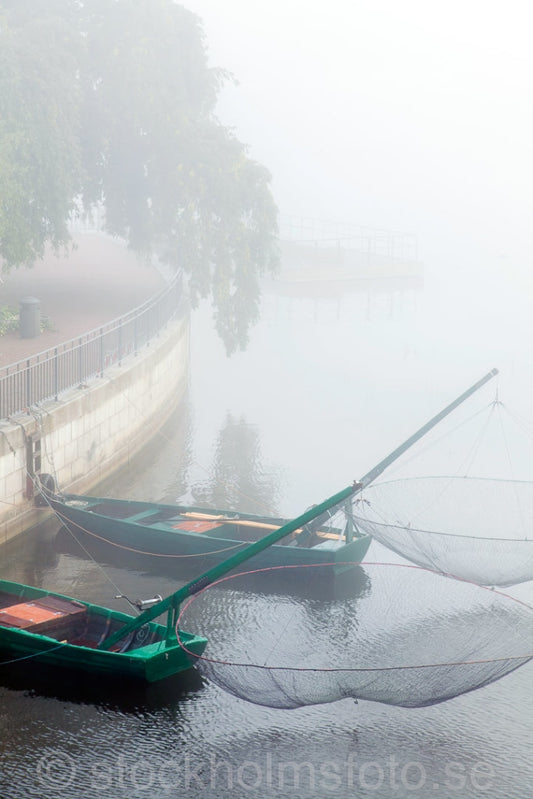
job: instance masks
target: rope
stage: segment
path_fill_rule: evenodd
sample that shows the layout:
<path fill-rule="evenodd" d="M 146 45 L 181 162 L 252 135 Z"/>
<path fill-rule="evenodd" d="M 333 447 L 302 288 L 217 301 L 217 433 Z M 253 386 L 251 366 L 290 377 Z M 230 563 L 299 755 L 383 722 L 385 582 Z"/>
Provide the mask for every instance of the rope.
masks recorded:
<path fill-rule="evenodd" d="M 39 428 L 40 435 L 40 439 L 42 443 L 42 453 L 50 466 L 50 469 L 56 485 L 59 484 L 57 472 L 54 461 L 53 454 L 49 449 L 47 445 L 47 437 L 44 433 L 43 421 L 43 417 L 45 414 L 50 417 L 52 415 L 46 409 L 40 413 L 37 409 L 32 409 L 31 412 Z M 43 472 L 42 468 L 40 472 Z"/>
<path fill-rule="evenodd" d="M 498 418 L 508 462 L 512 481 L 513 481 L 513 489 L 515 496 L 516 505 L 519 512 L 521 532 L 525 533 L 526 529 L 523 508 L 518 493 L 518 489 L 514 475 L 514 471 L 508 442 L 503 422 L 502 415 L 503 411 L 505 411 L 505 407 L 502 403 L 498 403 Z M 523 536 L 527 539 L 527 535 Z"/>
<path fill-rule="evenodd" d="M 483 407 L 439 437 L 425 446 L 421 446 L 417 452 L 413 452 L 410 456 L 406 456 L 402 457 L 401 463 L 393 464 L 388 468 L 388 473 L 393 474 L 403 468 L 408 463 L 415 459 L 419 458 L 424 453 L 433 448 L 442 441 L 466 425 L 471 423 L 476 417 L 485 412 L 487 408 L 491 408 L 493 403 L 488 404 L 490 405 Z"/>
<path fill-rule="evenodd" d="M 409 530 L 417 533 L 421 532 L 429 535 L 442 536 L 449 538 L 461 538 L 477 541 L 497 542 L 499 541 L 508 543 L 521 542 L 524 538 L 497 537 L 487 536 L 476 536 L 464 534 L 451 533 L 438 530 L 432 530 L 404 525 L 399 522 L 381 522 L 380 526 L 392 529 L 402 526 Z M 407 482 L 409 481 L 441 479 L 446 480 L 450 482 L 456 479 L 460 479 L 484 482 L 503 483 L 510 482 L 505 480 L 498 480 L 491 478 L 472 478 L 466 477 L 462 478 L 443 476 L 434 476 L 426 478 L 418 478 L 416 477 L 384 482 L 376 484 L 375 489 L 389 484 Z M 377 511 L 373 503 L 365 502 L 371 507 L 374 514 L 382 519 L 386 518 L 382 514 Z M 365 516 L 354 514 L 354 521 L 366 521 Z M 518 484 L 525 483 L 532 486 L 533 481 L 514 481 Z"/>
<path fill-rule="evenodd" d="M 507 414 L 507 415 L 511 417 L 517 426 L 527 433 L 528 437 L 533 441 L 533 427 L 530 422 L 530 421 L 515 412 L 510 410 L 507 406 L 502 404 L 503 408 Z"/>
<path fill-rule="evenodd" d="M 491 419 L 495 413 L 495 409 L 497 406 L 497 401 L 494 401 L 488 406 L 489 412 L 487 417 L 477 437 L 474 441 L 469 453 L 465 456 L 464 463 L 468 463 L 470 461 L 469 465 L 466 467 L 464 475 L 468 476 L 469 471 L 480 449 L 481 443 L 487 432 Z"/>
<path fill-rule="evenodd" d="M 113 587 L 119 594 L 123 593 L 122 589 L 117 585 L 107 573 L 100 563 L 94 559 L 90 552 L 82 545 L 71 530 L 69 532 L 80 547 L 85 553 L 89 559 L 100 571 L 104 577 Z M 42 491 L 39 483 L 34 476 L 29 474 L 26 469 L 27 476 L 32 480 L 34 486 L 44 499 L 52 511 L 54 511 L 50 504 L 46 493 Z"/>
<path fill-rule="evenodd" d="M 510 451 L 502 419 L 502 411 L 507 411 L 506 407 L 498 398 L 498 392 L 496 389 L 496 397 L 490 404 L 477 411 L 465 420 L 437 439 L 408 460 L 411 460 L 434 446 L 477 418 L 482 413 L 488 410 L 488 414 L 481 428 L 477 434 L 469 450 L 458 467 L 455 475 L 451 475 L 448 482 L 443 482 L 441 490 L 426 504 L 420 507 L 410 517 L 407 522 L 396 522 L 402 526 L 410 527 L 421 515 L 425 513 L 440 500 L 449 488 L 454 479 L 459 475 L 468 477 L 474 462 L 480 450 L 482 442 L 488 434 L 489 427 L 492 421 L 497 418 L 502 435 L 513 481 L 515 481 Z M 515 493 L 520 514 L 520 526 L 523 532 L 525 528 L 524 517 L 515 486 Z M 373 506 L 374 513 L 384 521 L 385 517 L 382 513 L 380 515 Z"/>
<path fill-rule="evenodd" d="M 485 436 L 492 416 L 494 412 L 495 403 L 493 402 L 482 410 L 489 410 L 488 416 L 481 429 L 464 459 L 463 464 L 470 463 L 465 469 L 464 476 L 468 475 L 469 468 L 471 467 L 480 448 L 481 442 Z M 437 503 L 446 492 L 457 475 L 463 468 L 462 463 L 458 468 L 455 476 L 450 476 L 449 480 L 443 484 L 441 491 L 433 497 L 433 499 L 424 506 L 419 508 L 417 512 L 410 518 L 408 523 L 402 526 L 409 526 L 424 513 Z M 469 422 L 481 412 L 478 412 L 468 420 Z"/>
<path fill-rule="evenodd" d="M 69 645 L 68 642 L 64 642 L 52 647 L 43 652 L 33 653 L 29 655 L 23 656 L 9 660 L 5 661 L 0 661 L 0 667 L 17 663 L 51 653 L 65 646 Z"/>
<path fill-rule="evenodd" d="M 47 503 L 62 525 L 73 537 L 86 554 L 96 563 L 92 557 L 78 539 L 73 532 L 70 525 L 75 524 L 80 531 L 104 543 L 117 548 L 137 554 L 155 557 L 179 559 L 209 556 L 223 553 L 246 545 L 246 542 L 240 542 L 231 546 L 206 552 L 185 554 L 168 553 L 157 553 L 139 549 L 127 545 L 112 541 L 84 527 L 78 523 L 67 520 L 67 517 L 59 511 L 51 506 L 49 501 L 45 494 L 41 492 Z"/>

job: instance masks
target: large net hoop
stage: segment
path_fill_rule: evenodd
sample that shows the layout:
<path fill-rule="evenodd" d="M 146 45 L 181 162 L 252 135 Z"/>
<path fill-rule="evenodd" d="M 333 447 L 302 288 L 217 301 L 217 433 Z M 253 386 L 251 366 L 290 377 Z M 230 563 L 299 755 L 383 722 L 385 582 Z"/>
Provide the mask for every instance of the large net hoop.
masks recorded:
<path fill-rule="evenodd" d="M 183 608 L 177 627 L 193 628 L 209 621 L 210 634 L 207 651 L 196 663 L 201 673 L 229 693 L 256 704 L 288 709 L 351 698 L 407 707 L 421 707 L 435 704 L 492 683 L 533 659 L 533 608 L 500 592 L 431 572 L 410 564 L 362 563 L 367 579 L 352 597 L 327 601 L 290 596 L 270 596 L 239 588 L 241 580 L 254 574 L 247 572 L 225 578 L 191 598 Z M 313 581 L 313 567 L 283 567 L 295 571 L 308 570 L 308 580 Z M 280 569 L 260 570 L 274 573 Z"/>
<path fill-rule="evenodd" d="M 484 585 L 509 586 L 533 579 L 533 482 L 463 477 L 424 477 L 383 482 L 366 488 L 363 496 L 355 505 L 354 522 L 359 530 L 370 534 L 379 542 L 417 565 Z"/>

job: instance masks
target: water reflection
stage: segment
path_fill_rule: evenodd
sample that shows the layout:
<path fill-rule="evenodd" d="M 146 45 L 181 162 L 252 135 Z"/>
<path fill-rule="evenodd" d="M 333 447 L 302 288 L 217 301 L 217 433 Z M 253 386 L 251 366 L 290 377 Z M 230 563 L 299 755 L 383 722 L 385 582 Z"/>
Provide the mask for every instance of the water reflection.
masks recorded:
<path fill-rule="evenodd" d="M 57 530 L 57 523 L 53 519 L 44 523 L 29 534 L 25 534 L 9 541 L 0 547 L 0 561 L 2 565 L 2 578 L 33 586 L 41 587 L 48 572 L 56 569 L 59 562 L 59 554 L 54 544 L 55 537 L 53 532 Z"/>
<path fill-rule="evenodd" d="M 307 280 L 273 280 L 264 282 L 264 289 L 267 297 L 276 298 L 279 307 L 292 312 L 302 300 L 310 304 L 312 316 L 316 320 L 328 315 L 331 319 L 340 319 L 347 304 L 356 304 L 359 314 L 367 321 L 396 318 L 409 308 L 414 312 L 416 308 L 418 297 L 424 286 L 423 276 L 417 275 L 401 277 L 366 278 Z"/>
<path fill-rule="evenodd" d="M 84 564 L 97 563 L 105 569 L 128 570 L 132 575 L 147 578 L 163 578 L 174 585 L 174 590 L 197 577 L 213 565 L 213 559 L 204 557 L 165 558 L 136 553 L 96 539 L 82 543 L 67 529 L 63 526 L 58 530 L 52 545 L 58 558 L 63 555 L 63 571 L 69 570 L 64 561 L 66 556 L 75 571 L 84 572 Z M 249 571 L 241 575 L 239 584 L 243 589 L 274 597 L 288 594 L 303 597 L 314 597 L 318 599 L 345 598 L 359 594 L 368 585 L 368 577 L 362 567 L 354 563 L 353 568 L 335 576 L 322 573 L 318 574 L 316 569 L 296 569 L 287 567 Z M 243 572 L 245 564 L 239 567 L 238 571 Z M 226 586 L 222 582 L 221 591 Z"/>
<path fill-rule="evenodd" d="M 210 309 L 199 308 L 193 319 L 191 342 L 191 384 L 186 414 L 181 409 L 154 439 L 154 444 L 101 487 L 105 495 L 173 502 L 197 486 L 222 506 L 245 497 L 222 493 L 225 468 L 213 457 L 229 418 L 237 428 L 241 420 L 249 432 L 230 430 L 250 450 L 255 474 L 247 483 L 237 461 L 230 467 L 254 500 L 279 505 L 279 514 L 293 516 L 367 471 L 414 430 L 490 368 L 497 365 L 505 376 L 505 400 L 528 418 L 531 393 L 531 297 L 525 291 L 522 300 L 501 289 L 502 280 L 486 276 L 473 288 L 468 272 L 452 285 L 443 267 L 441 279 L 426 274 L 424 288 L 412 287 L 395 295 L 391 316 L 389 300 L 380 293 L 344 293 L 340 299 L 264 296 L 262 320 L 253 332 L 249 350 L 227 359 L 210 326 Z M 125 693 L 117 704 L 114 691 L 100 699 L 76 701 L 76 689 L 34 693 L 30 689 L 0 688 L 4 753 L 0 763 L 0 794 L 7 799 L 34 794 L 44 797 L 103 795 L 101 780 L 95 787 L 94 767 L 114 777 L 106 792 L 115 797 L 185 795 L 185 765 L 194 770 L 189 793 L 212 799 L 254 794 L 236 781 L 254 782 L 244 764 L 274 765 L 291 762 L 302 765 L 300 788 L 263 781 L 255 793 L 264 797 L 294 794 L 301 799 L 408 796 L 418 791 L 392 787 L 391 758 L 395 757 L 399 771 L 414 762 L 423 767 L 428 792 L 437 799 L 454 795 L 474 799 L 482 795 L 472 782 L 473 769 L 483 762 L 493 770 L 489 799 L 530 796 L 533 777 L 529 747 L 533 709 L 531 664 L 495 684 L 437 707 L 410 711 L 350 700 L 292 712 L 271 710 L 239 701 L 207 683 L 182 694 L 178 684 L 156 686 L 145 695 Z M 42 541 L 29 537 L 0 553 L 3 575 L 113 607 L 115 593 L 145 597 L 172 592 L 181 578 L 147 562 L 129 563 L 124 556 L 95 551 L 96 563 L 63 541 L 48 551 Z M 73 757 L 76 771 L 68 789 L 36 784 L 35 756 L 48 748 Z M 340 783 L 323 782 L 327 762 L 349 763 L 354 764 L 352 785 L 343 771 Z M 260 588 L 274 615 L 288 593 Z M 448 763 L 459 764 L 459 777 L 448 790 L 444 770 Z M 239 451 L 228 444 L 222 449 L 228 458 L 239 459 Z M 314 584 L 304 598 L 322 601 Z M 306 779 L 305 763 L 314 768 L 315 784 Z M 417 771 L 405 771 L 406 778 L 416 785 Z M 359 771 L 370 763 L 378 764 L 373 771 Z M 382 767 L 385 781 L 375 788 Z M 246 438 L 250 431 L 256 433 L 256 444 Z M 146 772 L 134 771 L 141 761 Z M 178 765 L 170 777 L 169 763 Z M 231 622 L 232 606 L 225 601 Z"/>
<path fill-rule="evenodd" d="M 330 666 L 338 666 L 337 655 L 344 652 L 346 641 L 353 639 L 353 633 L 360 625 L 359 610 L 371 591 L 371 579 L 364 565 L 349 573 L 349 578 L 336 588 L 317 580 L 315 567 L 283 567 L 228 575 L 200 594 L 183 604 L 181 624 L 186 629 L 208 630 L 208 642 L 207 656 L 238 663 L 275 664 L 281 658 L 292 666 L 296 663 L 310 666 L 313 659 L 325 657 Z M 298 572 L 302 577 L 301 590 L 279 591 L 278 576 L 284 571 L 290 572 L 293 586 L 298 586 Z"/>
<path fill-rule="evenodd" d="M 197 692 L 204 688 L 205 681 L 197 670 L 192 669 L 182 674 L 178 678 L 172 677 L 154 684 L 145 684 L 134 681 L 108 677 L 100 674 L 97 681 L 77 671 L 62 668 L 60 680 L 56 668 L 40 663 L 37 669 L 34 664 L 20 662 L 10 665 L 0 661 L 0 696 L 4 695 L 7 703 L 7 692 L 22 692 L 29 698 L 39 697 L 77 704 L 91 704 L 114 712 L 144 714 L 163 708 L 178 708 L 184 702 L 191 700 Z"/>
<path fill-rule="evenodd" d="M 213 461 L 207 477 L 192 484 L 190 490 L 193 501 L 189 504 L 267 515 L 276 515 L 277 499 L 281 478 L 280 472 L 264 466 L 261 448 L 260 430 L 257 424 L 249 424 L 244 416 L 235 419 L 232 414 L 228 413 L 215 441 Z"/>
<path fill-rule="evenodd" d="M 189 481 L 189 473 L 193 459 L 192 444 L 194 428 L 192 402 L 189 387 L 168 419 L 160 428 L 155 430 L 149 443 L 139 452 L 134 455 L 120 471 L 108 478 L 96 489 L 91 492 L 96 495 L 117 497 L 125 499 L 141 499 L 152 502 L 173 502 L 177 494 L 186 492 Z M 146 423 L 152 424 L 153 420 L 146 419 Z M 132 408 L 132 413 L 136 412 L 136 408 Z"/>

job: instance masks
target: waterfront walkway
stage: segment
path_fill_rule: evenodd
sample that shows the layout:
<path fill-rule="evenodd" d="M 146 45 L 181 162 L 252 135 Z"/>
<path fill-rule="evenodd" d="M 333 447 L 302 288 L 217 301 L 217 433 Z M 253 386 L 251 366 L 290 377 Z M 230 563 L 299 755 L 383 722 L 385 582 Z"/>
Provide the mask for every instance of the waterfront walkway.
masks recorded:
<path fill-rule="evenodd" d="M 166 286 L 165 281 L 156 268 L 140 260 L 119 241 L 94 233 L 76 234 L 76 249 L 60 257 L 49 254 L 31 268 L 20 268 L 1 275 L 0 292 L 0 305 L 19 309 L 21 299 L 29 296 L 36 297 L 40 302 L 41 316 L 48 319 L 51 327 L 34 338 L 21 338 L 18 332 L 0 336 L 0 366 L 4 366 L 38 353 L 83 334 L 135 308 Z"/>

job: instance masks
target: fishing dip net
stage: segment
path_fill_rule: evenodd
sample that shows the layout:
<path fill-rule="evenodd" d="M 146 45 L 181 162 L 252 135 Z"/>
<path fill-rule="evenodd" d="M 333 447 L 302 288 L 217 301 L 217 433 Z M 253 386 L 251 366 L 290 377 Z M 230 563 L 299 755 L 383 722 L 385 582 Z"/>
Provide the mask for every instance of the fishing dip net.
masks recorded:
<path fill-rule="evenodd" d="M 354 504 L 354 523 L 358 529 L 371 535 L 382 544 L 415 564 L 484 585 L 509 586 L 533 579 L 533 482 L 462 477 L 425 477 L 390 481 L 369 486 Z"/>
<path fill-rule="evenodd" d="M 366 577 L 350 597 L 323 599 L 277 595 L 239 589 L 243 575 L 229 576 L 191 598 L 183 607 L 178 627 L 209 629 L 209 642 L 205 654 L 196 663 L 201 673 L 229 693 L 256 704 L 288 709 L 352 698 L 406 707 L 421 707 L 436 704 L 494 682 L 533 658 L 533 608 L 500 592 L 437 574 L 409 564 L 362 563 Z M 312 566 L 290 568 L 294 570 L 307 569 L 313 582 Z"/>

